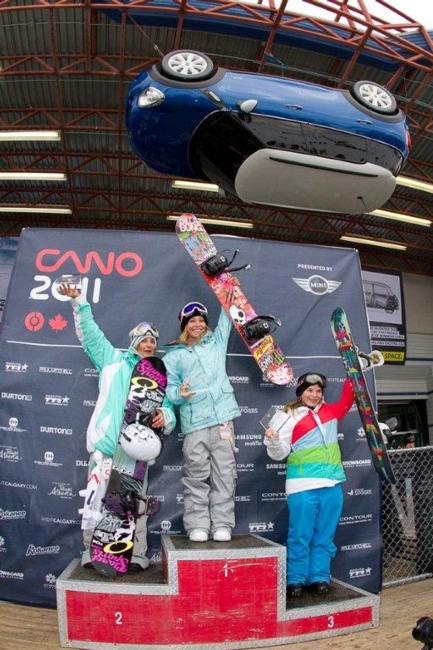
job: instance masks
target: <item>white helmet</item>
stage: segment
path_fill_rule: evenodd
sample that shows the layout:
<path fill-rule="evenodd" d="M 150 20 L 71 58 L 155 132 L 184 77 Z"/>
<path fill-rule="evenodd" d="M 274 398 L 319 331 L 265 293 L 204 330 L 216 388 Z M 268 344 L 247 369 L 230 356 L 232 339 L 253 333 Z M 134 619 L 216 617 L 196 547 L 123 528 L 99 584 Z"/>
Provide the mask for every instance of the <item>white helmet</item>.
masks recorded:
<path fill-rule="evenodd" d="M 160 439 L 152 429 L 138 423 L 132 423 L 123 430 L 120 436 L 120 445 L 128 456 L 136 460 L 148 462 L 155 459 L 160 454 L 162 446 Z"/>

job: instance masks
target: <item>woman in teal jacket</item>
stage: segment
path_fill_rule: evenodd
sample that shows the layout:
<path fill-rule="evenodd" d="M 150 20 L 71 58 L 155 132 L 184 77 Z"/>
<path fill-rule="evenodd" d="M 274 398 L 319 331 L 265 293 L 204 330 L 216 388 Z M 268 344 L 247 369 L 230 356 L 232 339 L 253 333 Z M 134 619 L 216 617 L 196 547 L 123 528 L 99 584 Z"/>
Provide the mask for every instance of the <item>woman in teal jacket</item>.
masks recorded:
<path fill-rule="evenodd" d="M 182 480 L 184 499 L 184 526 L 191 541 L 206 542 L 210 533 L 215 541 L 229 541 L 235 522 L 234 512 L 236 480 L 236 467 L 233 419 L 241 414 L 225 369 L 226 355 L 231 326 L 231 321 L 222 309 L 216 329 L 212 332 L 208 327 L 208 313 L 206 307 L 197 301 L 186 304 L 180 312 L 181 334 L 178 340 L 166 347 L 165 363 L 168 377 L 167 396 L 172 403 L 179 406 L 182 431 L 185 435 L 183 446 L 184 463 Z"/>
<path fill-rule="evenodd" d="M 84 350 L 99 373 L 99 394 L 87 430 L 87 449 L 90 455 L 89 462 L 89 479 L 94 473 L 98 473 L 98 483 L 103 484 L 103 477 L 110 460 L 117 449 L 116 465 L 128 470 L 136 463 L 117 446 L 124 414 L 133 369 L 141 358 L 153 356 L 156 352 L 158 332 L 150 323 L 142 323 L 130 332 L 130 345 L 126 353 L 116 349 L 108 340 L 93 318 L 92 309 L 78 289 L 68 285 L 62 285 L 60 292 L 72 298 L 72 303 L 76 332 Z M 100 499 L 104 496 L 105 490 L 101 488 L 89 507 L 84 509 L 82 520 L 84 551 L 81 562 L 83 566 L 90 565 L 89 548 L 93 534 L 101 504 Z M 150 565 L 147 556 L 147 516 L 143 515 L 137 519 L 134 544 L 134 553 L 130 563 L 144 570 Z M 163 428 L 163 432 L 168 435 L 174 428 L 176 421 L 173 407 L 165 396 L 161 409 L 157 410 L 152 422 L 154 428 Z M 147 472 L 143 482 L 141 497 L 146 497 L 148 478 Z"/>

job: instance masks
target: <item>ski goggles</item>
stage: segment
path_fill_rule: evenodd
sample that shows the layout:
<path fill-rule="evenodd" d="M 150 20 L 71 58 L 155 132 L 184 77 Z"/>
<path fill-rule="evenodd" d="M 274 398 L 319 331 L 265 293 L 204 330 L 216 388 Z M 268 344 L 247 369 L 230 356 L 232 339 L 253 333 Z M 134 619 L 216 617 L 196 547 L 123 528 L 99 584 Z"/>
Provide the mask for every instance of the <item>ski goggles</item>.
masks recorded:
<path fill-rule="evenodd" d="M 307 374 L 300 376 L 298 380 L 298 386 L 303 385 L 301 384 L 307 383 L 311 385 L 319 384 L 323 388 L 325 388 L 327 381 L 325 376 L 319 373 L 307 373 Z"/>
<path fill-rule="evenodd" d="M 156 341 L 159 337 L 159 332 L 157 328 L 151 323 L 143 321 L 136 326 L 129 334 L 130 339 L 143 338 L 147 336 L 152 336 Z"/>
<path fill-rule="evenodd" d="M 208 316 L 208 311 L 206 307 L 202 303 L 198 302 L 190 302 L 185 305 L 179 313 L 178 317 L 180 321 L 191 316 L 196 313 L 196 314 L 204 316 Z"/>

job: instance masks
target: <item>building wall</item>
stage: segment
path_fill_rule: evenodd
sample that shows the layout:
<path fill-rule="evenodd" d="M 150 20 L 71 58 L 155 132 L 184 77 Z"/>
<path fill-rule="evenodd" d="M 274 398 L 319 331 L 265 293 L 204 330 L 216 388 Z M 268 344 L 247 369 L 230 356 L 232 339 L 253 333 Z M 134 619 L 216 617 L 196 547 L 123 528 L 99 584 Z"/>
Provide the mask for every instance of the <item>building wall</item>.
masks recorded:
<path fill-rule="evenodd" d="M 406 317 L 407 339 L 407 362 L 405 366 L 393 366 L 389 365 L 378 369 L 376 373 L 378 398 L 384 400 L 422 399 L 426 400 L 430 444 L 433 444 L 433 277 L 403 273 L 403 285 Z"/>

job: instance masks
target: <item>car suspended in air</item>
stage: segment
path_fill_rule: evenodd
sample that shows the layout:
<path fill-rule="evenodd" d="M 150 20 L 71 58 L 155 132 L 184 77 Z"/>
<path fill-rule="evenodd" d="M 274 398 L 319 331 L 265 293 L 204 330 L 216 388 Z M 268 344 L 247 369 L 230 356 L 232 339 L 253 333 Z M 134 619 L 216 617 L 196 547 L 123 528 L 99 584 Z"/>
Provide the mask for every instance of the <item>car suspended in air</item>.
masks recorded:
<path fill-rule="evenodd" d="M 350 90 L 331 88 L 281 77 L 219 69 L 206 54 L 188 50 L 176 50 L 165 55 L 159 63 L 143 71 L 131 84 L 127 97 L 126 122 L 131 144 L 140 158 L 155 171 L 174 176 L 212 182 L 244 202 L 310 210 L 356 214 L 369 212 L 382 206 L 395 190 L 395 180 L 409 154 L 410 139 L 406 118 L 389 91 L 373 81 L 357 81 Z"/>

